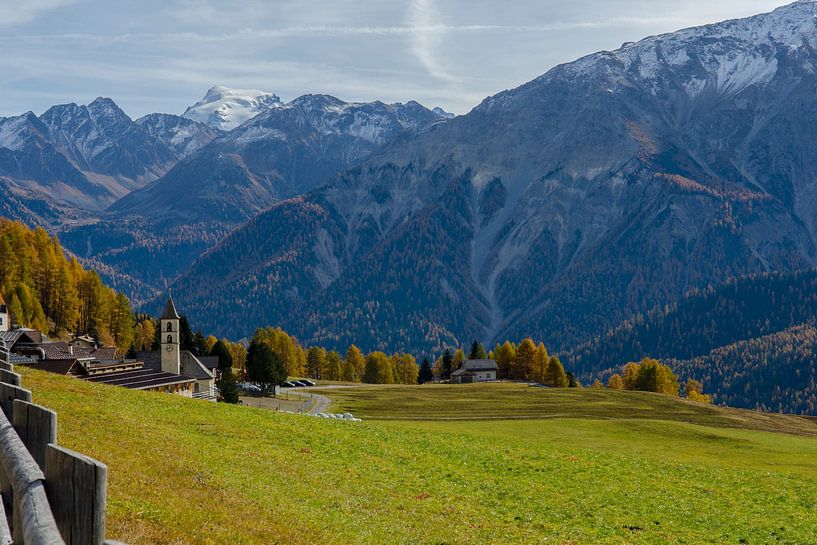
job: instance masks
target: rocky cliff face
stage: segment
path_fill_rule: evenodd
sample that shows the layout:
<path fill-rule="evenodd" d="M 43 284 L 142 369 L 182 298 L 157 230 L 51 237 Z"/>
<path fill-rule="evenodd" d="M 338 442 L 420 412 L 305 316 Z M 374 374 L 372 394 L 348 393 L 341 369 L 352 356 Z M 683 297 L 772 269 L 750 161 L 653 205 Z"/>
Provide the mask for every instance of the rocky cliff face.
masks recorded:
<path fill-rule="evenodd" d="M 220 131 L 195 121 L 174 115 L 157 113 L 148 115 L 136 120 L 136 124 L 143 128 L 149 135 L 163 143 L 171 149 L 178 159 L 186 158 L 206 145 L 222 133 Z"/>
<path fill-rule="evenodd" d="M 685 290 L 739 274 L 773 270 L 792 270 L 815 263 L 817 75 L 817 4 L 801 1 L 769 14 L 652 37 L 614 52 L 601 52 L 557 68 L 519 88 L 488 98 L 468 115 L 428 127 L 416 138 L 403 140 L 305 198 L 281 204 L 251 221 L 202 258 L 173 290 L 202 325 L 232 335 L 248 335 L 256 324 L 281 323 L 304 339 L 341 346 L 353 340 L 371 348 L 422 350 L 471 341 L 537 336 L 557 348 L 593 336 L 624 317 L 681 295 Z M 234 299 L 249 307 L 255 323 L 224 319 Z M 294 226 L 308 231 L 292 238 L 273 236 Z"/>
<path fill-rule="evenodd" d="M 39 117 L 30 112 L 18 117 L 0 119 L 0 175 L 5 177 L 10 187 L 21 193 L 38 194 L 54 207 L 77 206 L 90 210 L 98 210 L 109 206 L 113 201 L 155 179 L 168 170 L 179 159 L 169 147 L 136 124 L 109 99 L 100 98 L 85 107 L 73 104 L 54 106 Z"/>
<path fill-rule="evenodd" d="M 153 137 L 139 125 L 130 119 L 111 99 L 98 98 L 86 106 L 72 104 L 53 106 L 41 116 L 42 122 L 48 127 L 51 139 L 57 149 L 75 165 L 89 176 L 108 176 L 120 184 L 125 190 L 119 196 L 161 176 L 177 161 L 176 156 L 164 143 Z"/>

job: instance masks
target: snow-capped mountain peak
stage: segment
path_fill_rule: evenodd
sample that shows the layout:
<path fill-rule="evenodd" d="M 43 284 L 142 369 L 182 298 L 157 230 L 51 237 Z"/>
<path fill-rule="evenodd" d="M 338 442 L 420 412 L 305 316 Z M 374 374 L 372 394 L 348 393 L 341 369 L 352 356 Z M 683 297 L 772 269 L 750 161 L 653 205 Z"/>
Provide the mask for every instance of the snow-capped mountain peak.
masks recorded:
<path fill-rule="evenodd" d="M 649 37 L 638 42 L 625 43 L 618 51 L 596 53 L 570 64 L 559 67 L 538 79 L 542 80 L 564 72 L 578 78 L 602 76 L 614 84 L 625 73 L 654 83 L 654 91 L 665 83 L 665 70 L 671 70 L 680 78 L 679 82 L 690 97 L 696 97 L 705 89 L 721 95 L 734 95 L 754 84 L 765 84 L 774 77 L 778 69 L 777 52 L 783 49 L 797 50 L 805 45 L 810 48 L 817 42 L 817 0 L 800 0 L 765 14 L 681 30 L 673 33 Z"/>
<path fill-rule="evenodd" d="M 204 98 L 186 110 L 182 117 L 205 124 L 220 130 L 232 130 L 257 115 L 273 108 L 281 107 L 283 104 L 278 96 L 268 92 L 252 89 L 233 89 L 222 86 L 213 86 L 206 94 Z"/>

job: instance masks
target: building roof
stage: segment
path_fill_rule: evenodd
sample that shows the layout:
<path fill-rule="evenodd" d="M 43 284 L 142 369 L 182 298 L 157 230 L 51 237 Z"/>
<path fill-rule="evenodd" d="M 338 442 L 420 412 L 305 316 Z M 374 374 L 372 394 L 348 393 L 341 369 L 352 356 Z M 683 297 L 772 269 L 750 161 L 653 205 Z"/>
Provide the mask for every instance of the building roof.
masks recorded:
<path fill-rule="evenodd" d="M 98 347 L 94 348 L 80 347 L 76 347 L 64 341 L 57 341 L 59 342 L 45 343 L 40 346 L 45 352 L 45 359 L 55 360 L 60 359 L 100 360 L 114 360 L 116 357 L 116 348 L 110 347 Z"/>
<path fill-rule="evenodd" d="M 491 359 L 470 359 L 463 362 L 461 369 L 465 369 L 471 371 L 497 371 L 497 366 L 496 361 Z"/>
<path fill-rule="evenodd" d="M 214 370 L 218 368 L 219 364 L 219 360 L 218 356 L 199 356 L 198 359 L 204 366 L 206 368 L 212 372 Z"/>
<path fill-rule="evenodd" d="M 204 358 L 200 359 L 187 350 L 180 351 L 180 358 L 181 374 L 199 380 L 208 380 L 214 378 L 213 372 L 201 361 L 208 358 Z M 138 352 L 136 355 L 138 359 L 144 362 L 144 367 L 152 369 L 155 371 L 161 371 L 161 352 Z"/>
<path fill-rule="evenodd" d="M 164 312 L 160 319 L 165 320 L 179 320 L 180 318 L 176 310 L 176 308 L 171 296 L 169 296 L 166 304 Z"/>
<path fill-rule="evenodd" d="M 94 338 L 88 335 L 82 335 L 80 336 L 75 336 L 72 338 L 72 342 L 78 340 L 93 344 L 96 342 Z"/>
<path fill-rule="evenodd" d="M 91 382 L 119 386 L 131 389 L 146 390 L 166 386 L 170 386 L 180 384 L 191 384 L 195 382 L 195 379 L 187 376 L 167 373 L 146 368 L 136 370 L 122 371 L 88 376 L 79 378 Z"/>
<path fill-rule="evenodd" d="M 24 355 L 20 355 L 13 352 L 9 354 L 9 364 L 26 365 L 30 365 L 36 363 L 34 359 Z"/>
<path fill-rule="evenodd" d="M 200 380 L 214 379 L 213 373 L 195 356 L 190 352 L 185 350 L 180 352 L 181 358 L 181 373 L 184 375 L 190 376 Z"/>
<path fill-rule="evenodd" d="M 25 328 L 19 328 L 8 331 L 0 331 L 0 340 L 3 340 L 9 348 L 15 345 L 19 341 L 30 344 L 37 344 L 43 342 L 43 334 L 37 330 Z"/>
<path fill-rule="evenodd" d="M 64 375 L 69 374 L 72 370 L 76 370 L 75 367 L 79 363 L 75 357 L 71 359 L 52 359 L 41 360 L 36 363 L 36 368 L 42 370 L 53 373 Z"/>

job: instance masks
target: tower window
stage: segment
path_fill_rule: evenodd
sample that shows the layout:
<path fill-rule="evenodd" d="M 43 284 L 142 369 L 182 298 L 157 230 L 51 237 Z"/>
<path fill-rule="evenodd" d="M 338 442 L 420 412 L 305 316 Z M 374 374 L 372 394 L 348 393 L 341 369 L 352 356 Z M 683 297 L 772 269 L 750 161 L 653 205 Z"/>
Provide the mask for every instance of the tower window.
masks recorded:
<path fill-rule="evenodd" d="M 168 335 L 167 338 L 167 343 L 169 344 L 173 344 L 172 335 Z"/>
<path fill-rule="evenodd" d="M 168 322 L 166 331 L 171 332 L 172 330 L 172 322 Z"/>

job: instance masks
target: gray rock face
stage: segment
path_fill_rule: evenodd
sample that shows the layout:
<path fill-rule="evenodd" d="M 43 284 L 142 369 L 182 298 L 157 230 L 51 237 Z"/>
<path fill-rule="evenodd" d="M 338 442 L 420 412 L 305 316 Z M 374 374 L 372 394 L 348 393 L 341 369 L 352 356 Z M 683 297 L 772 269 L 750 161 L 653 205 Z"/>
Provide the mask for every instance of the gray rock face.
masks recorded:
<path fill-rule="evenodd" d="M 85 107 L 73 104 L 54 106 L 44 113 L 40 119 L 48 127 L 54 146 L 82 171 L 110 176 L 121 182 L 127 189 L 132 190 L 164 174 L 176 162 L 176 157 L 169 148 L 130 119 L 111 99 L 98 98 Z"/>
<path fill-rule="evenodd" d="M 685 290 L 739 274 L 771 270 L 791 270 L 814 264 L 817 185 L 817 3 L 803 0 L 769 14 L 652 37 L 614 52 L 602 52 L 556 68 L 519 88 L 488 98 L 469 114 L 425 129 L 416 138 L 402 140 L 303 200 L 282 203 L 245 225 L 199 261 L 174 289 L 186 307 L 202 311 L 193 317 L 201 325 L 230 335 L 246 335 L 259 324 L 280 323 L 304 340 L 342 346 L 353 341 L 369 348 L 428 350 L 478 339 L 489 341 L 533 335 L 556 349 L 598 334 L 618 320 L 680 296 Z M 255 322 L 230 322 L 207 304 L 217 292 L 216 307 L 240 298 Z M 272 238 L 273 232 L 288 232 L 293 224 L 309 231 L 291 239 Z"/>
<path fill-rule="evenodd" d="M 11 193 L 32 198 L 36 195 L 38 200 L 46 199 L 56 206 L 60 201 L 90 207 L 100 202 L 107 205 L 113 197 L 108 186 L 104 183 L 91 180 L 60 152 L 54 144 L 49 129 L 32 112 L 17 117 L 0 118 L 0 176 L 6 189 Z"/>
<path fill-rule="evenodd" d="M 100 98 L 85 107 L 71 104 L 52 107 L 39 118 L 30 112 L 18 117 L 0 119 L 0 173 L 21 192 L 38 192 L 57 208 L 67 205 L 94 210 L 102 209 L 129 192 L 160 176 L 179 159 L 170 148 L 136 124 L 109 99 Z"/>
<path fill-rule="evenodd" d="M 143 128 L 148 134 L 160 141 L 170 148 L 179 159 L 185 158 L 202 148 L 222 133 L 222 131 L 183 117 L 170 114 L 153 113 L 136 120 L 136 124 Z"/>

